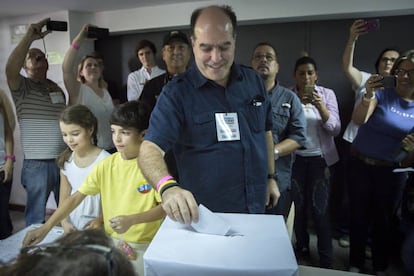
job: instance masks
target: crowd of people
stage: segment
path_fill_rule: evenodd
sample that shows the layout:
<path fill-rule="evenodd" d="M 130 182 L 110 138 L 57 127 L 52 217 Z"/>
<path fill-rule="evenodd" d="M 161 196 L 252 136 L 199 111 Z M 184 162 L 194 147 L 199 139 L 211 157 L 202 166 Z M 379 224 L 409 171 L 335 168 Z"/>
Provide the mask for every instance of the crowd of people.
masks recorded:
<path fill-rule="evenodd" d="M 319 83 L 317 62 L 311 56 L 298 57 L 294 65 L 294 87 L 286 88 L 278 80 L 279 66 L 277 48 L 269 42 L 259 42 L 252 50 L 251 67 L 234 62 L 238 19 L 230 6 L 213 6 L 198 8 L 190 15 L 191 36 L 177 30 L 169 31 L 164 38 L 161 52 L 166 71 L 156 65 L 156 47 L 150 40 L 139 41 L 135 54 L 143 66 L 128 76 L 127 87 L 128 102 L 118 105 L 114 103 L 103 75 L 103 59 L 95 53 L 84 56 L 77 65 L 79 49 L 87 38 L 89 24 L 83 25 L 66 52 L 62 67 L 64 82 L 67 94 L 54 82 L 47 78 L 48 64 L 45 54 L 39 49 L 30 47 L 33 41 L 47 36 L 51 31 L 43 30 L 48 18 L 32 25 L 11 54 L 6 66 L 7 81 L 16 109 L 24 155 L 21 182 L 28 194 L 25 215 L 26 225 L 42 223 L 41 227 L 28 232 L 22 246 L 33 249 L 55 225 L 61 223 L 67 238 L 86 229 L 85 236 L 100 228 L 114 243 L 64 244 L 63 239 L 41 250 L 42 254 L 32 254 L 33 258 L 57 253 L 72 262 L 74 257 L 55 248 L 60 247 L 84 254 L 105 255 L 104 259 L 95 261 L 102 266 L 108 265 L 107 255 L 117 258 L 118 248 L 129 258 L 136 273 L 143 275 L 143 254 L 166 216 L 185 225 L 198 220 L 198 203 L 216 212 L 247 213 L 266 213 L 287 216 L 293 203 L 295 210 L 294 228 L 295 236 L 294 250 L 298 259 L 310 255 L 308 221 L 312 219 L 316 234 L 320 268 L 333 268 L 332 224 L 330 212 L 333 166 L 343 157 L 346 170 L 341 199 L 345 202 L 340 229 L 344 237 L 349 235 L 350 257 L 349 270 L 356 272 L 367 272 L 365 264 L 367 246 L 372 249 L 372 271 L 378 275 L 386 275 L 390 249 L 400 237 L 406 237 L 406 243 L 401 244 L 403 260 L 408 273 L 413 273 L 413 239 L 413 177 L 406 172 L 396 174 L 393 169 L 413 166 L 414 159 L 414 50 L 402 53 L 390 48 L 383 51 L 375 64 L 376 72 L 372 74 L 355 69 L 353 59 L 357 38 L 367 33 L 365 20 L 357 20 L 352 24 L 343 55 L 343 69 L 355 92 L 355 105 L 351 121 L 342 137 L 348 142 L 345 154 L 339 154 L 333 139 L 341 133 L 341 122 L 335 92 Z M 0 239 L 11 236 L 12 228 L 8 208 L 13 171 L 13 132 L 15 125 L 12 105 L 4 91 L 0 91 L 0 166 L 4 183 L 1 187 Z M 14 275 L 22 275 L 32 261 L 23 248 L 21 260 L 6 269 L 17 271 Z M 51 217 L 45 221 L 46 200 L 53 190 L 58 207 Z M 383 77 L 395 77 L 395 86 L 386 85 Z M 195 63 L 190 64 L 191 47 Z M 25 77 L 20 72 L 22 67 L 27 72 Z"/>

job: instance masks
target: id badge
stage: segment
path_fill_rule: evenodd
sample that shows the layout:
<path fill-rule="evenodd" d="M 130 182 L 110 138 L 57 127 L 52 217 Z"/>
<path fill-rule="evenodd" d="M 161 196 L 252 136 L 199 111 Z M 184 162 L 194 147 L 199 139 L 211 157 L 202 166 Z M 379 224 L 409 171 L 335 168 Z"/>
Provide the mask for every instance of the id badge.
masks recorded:
<path fill-rule="evenodd" d="M 240 133 L 237 113 L 216 113 L 215 115 L 216 123 L 217 135 L 218 141 L 233 141 L 240 140 Z"/>
<path fill-rule="evenodd" d="M 49 95 L 52 103 L 55 104 L 65 103 L 65 99 L 64 98 L 63 93 L 58 91 L 59 92 L 50 92 Z"/>

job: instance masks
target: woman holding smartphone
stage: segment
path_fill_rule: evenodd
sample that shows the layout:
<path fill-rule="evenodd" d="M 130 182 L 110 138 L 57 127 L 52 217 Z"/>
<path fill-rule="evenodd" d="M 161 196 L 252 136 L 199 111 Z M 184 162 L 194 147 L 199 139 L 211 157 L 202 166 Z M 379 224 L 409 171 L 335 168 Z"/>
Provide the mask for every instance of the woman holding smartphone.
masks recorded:
<path fill-rule="evenodd" d="M 333 90 L 315 84 L 318 78 L 316 62 L 312 58 L 304 56 L 296 61 L 294 76 L 297 85 L 292 89 L 300 98 L 303 106 L 307 124 L 306 131 L 307 139 L 305 148 L 296 151 L 292 172 L 292 197 L 295 204 L 295 221 L 294 226 L 296 238 L 295 252 L 298 258 L 309 256 L 309 235 L 307 229 L 308 213 L 310 209 L 315 228 L 318 242 L 319 263 L 322 268 L 332 268 L 332 247 L 329 205 L 330 183 L 329 167 L 336 163 L 339 159 L 333 138 L 339 134 L 341 128 L 336 96 Z"/>
<path fill-rule="evenodd" d="M 352 119 L 359 127 L 358 133 L 353 142 L 352 178 L 353 180 L 350 184 L 351 222 L 350 233 L 350 270 L 358 272 L 364 269 L 365 253 L 365 246 L 367 241 L 368 229 L 372 234 L 372 256 L 374 272 L 380 275 L 387 269 L 391 247 L 392 235 L 390 235 L 392 225 L 391 221 L 401 198 L 401 194 L 406 181 L 406 175 L 392 172 L 396 167 L 412 165 L 414 158 L 414 149 L 407 144 L 407 139 L 412 139 L 414 127 L 414 50 L 410 50 L 399 57 L 394 64 L 391 73 L 397 77 L 397 83 L 395 88 L 384 88 L 382 82 L 382 76 L 378 74 L 371 75 L 365 84 L 366 92 L 361 101 L 355 108 Z"/>

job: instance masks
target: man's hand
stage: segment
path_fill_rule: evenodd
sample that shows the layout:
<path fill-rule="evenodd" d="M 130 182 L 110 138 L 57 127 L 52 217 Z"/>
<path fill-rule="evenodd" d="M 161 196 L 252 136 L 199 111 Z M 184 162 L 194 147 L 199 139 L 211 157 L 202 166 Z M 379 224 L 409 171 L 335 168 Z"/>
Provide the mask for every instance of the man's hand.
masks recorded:
<path fill-rule="evenodd" d="M 198 206 L 196 201 L 192 193 L 177 186 L 178 187 L 172 187 L 166 190 L 162 195 L 162 206 L 167 215 L 173 220 L 182 223 L 186 224 L 190 224 L 192 221 L 197 222 L 198 220 Z"/>
<path fill-rule="evenodd" d="M 266 200 L 266 207 L 268 208 L 272 208 L 276 206 L 279 198 L 280 196 L 280 192 L 275 179 L 268 179 L 267 185 Z"/>
<path fill-rule="evenodd" d="M 32 41 L 43 38 L 44 37 L 52 31 L 48 30 L 42 31 L 42 29 L 45 25 L 46 27 L 47 22 L 50 21 L 50 18 L 46 18 L 36 23 L 31 24 L 28 29 L 27 34 L 31 39 Z"/>
<path fill-rule="evenodd" d="M 31 246 L 37 244 L 43 240 L 48 233 L 49 232 L 45 226 L 44 225 L 36 229 L 32 230 L 28 232 L 23 240 L 23 244 L 22 242 L 23 247 Z"/>

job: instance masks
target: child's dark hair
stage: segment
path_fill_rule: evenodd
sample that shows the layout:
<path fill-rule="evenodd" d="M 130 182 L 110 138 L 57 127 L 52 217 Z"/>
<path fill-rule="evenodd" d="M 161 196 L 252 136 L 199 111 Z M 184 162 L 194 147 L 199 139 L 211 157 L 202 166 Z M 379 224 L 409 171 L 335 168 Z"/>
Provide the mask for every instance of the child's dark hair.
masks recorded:
<path fill-rule="evenodd" d="M 52 243 L 23 248 L 20 253 L 17 261 L 9 265 L 3 266 L 0 270 L 1 275 L 14 275 L 18 276 L 22 275 L 69 276 L 82 275 L 89 276 L 100 275 L 104 276 L 115 275 L 132 276 L 136 274 L 132 265 L 124 253 L 123 253 L 115 246 L 110 238 L 102 231 L 96 230 L 88 230 L 71 232 Z"/>
<path fill-rule="evenodd" d="M 140 132 L 148 128 L 151 111 L 148 105 L 141 101 L 130 101 L 125 103 L 118 106 L 112 113 L 110 119 L 110 124 L 117 125 L 126 128 L 134 128 Z"/>
<path fill-rule="evenodd" d="M 73 105 L 64 109 L 60 116 L 60 122 L 67 124 L 74 124 L 78 125 L 87 130 L 94 128 L 91 136 L 93 144 L 97 145 L 97 134 L 98 126 L 97 119 L 93 113 L 91 112 L 89 108 L 83 105 Z M 68 147 L 57 157 L 57 164 L 59 168 L 63 169 L 65 161 L 68 161 L 73 151 Z"/>

